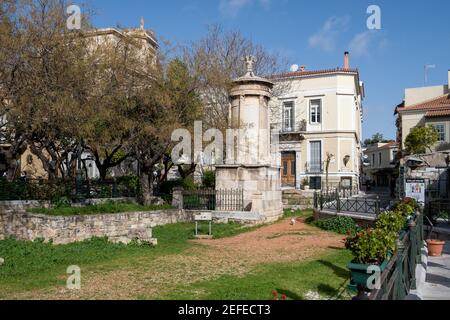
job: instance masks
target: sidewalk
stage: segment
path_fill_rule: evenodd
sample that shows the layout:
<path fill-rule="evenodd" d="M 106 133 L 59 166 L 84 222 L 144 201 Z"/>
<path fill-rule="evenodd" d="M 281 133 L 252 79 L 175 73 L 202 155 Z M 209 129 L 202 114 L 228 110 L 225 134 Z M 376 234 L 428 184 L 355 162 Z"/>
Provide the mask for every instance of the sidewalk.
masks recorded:
<path fill-rule="evenodd" d="M 444 254 L 440 257 L 428 257 L 426 280 L 421 291 L 423 300 L 450 300 L 450 243 L 448 240 L 444 249 Z"/>

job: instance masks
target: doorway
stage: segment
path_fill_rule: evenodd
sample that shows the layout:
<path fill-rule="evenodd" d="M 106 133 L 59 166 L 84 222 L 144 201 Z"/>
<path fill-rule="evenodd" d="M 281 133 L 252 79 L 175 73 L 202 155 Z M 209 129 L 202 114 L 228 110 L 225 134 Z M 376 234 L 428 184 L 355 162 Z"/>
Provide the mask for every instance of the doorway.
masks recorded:
<path fill-rule="evenodd" d="M 282 161 L 281 176 L 282 186 L 285 187 L 295 187 L 296 183 L 296 156 L 295 152 L 282 152 L 281 163 Z"/>

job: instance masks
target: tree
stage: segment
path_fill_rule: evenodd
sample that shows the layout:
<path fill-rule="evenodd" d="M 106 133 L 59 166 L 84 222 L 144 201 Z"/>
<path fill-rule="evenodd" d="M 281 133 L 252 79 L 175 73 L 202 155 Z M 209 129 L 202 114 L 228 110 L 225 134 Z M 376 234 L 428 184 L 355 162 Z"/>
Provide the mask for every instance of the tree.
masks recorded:
<path fill-rule="evenodd" d="M 329 188 L 328 184 L 329 180 L 329 167 L 334 157 L 334 155 L 328 152 L 326 154 L 325 164 L 326 180 L 326 192 L 328 193 Z"/>
<path fill-rule="evenodd" d="M 383 134 L 379 133 L 375 133 L 371 138 L 367 139 L 364 141 L 364 145 L 366 146 L 377 143 L 387 142 L 388 141 L 384 139 Z"/>
<path fill-rule="evenodd" d="M 432 153 L 432 147 L 437 143 L 438 139 L 438 133 L 433 126 L 429 126 L 423 127 L 416 127 L 412 129 L 408 135 L 405 140 L 405 147 L 408 152 L 413 154 L 420 153 L 425 153 L 427 150 Z"/>
<path fill-rule="evenodd" d="M 13 146 L 12 151 L 17 159 L 27 146 L 41 161 L 51 180 L 65 174 L 64 166 L 71 167 L 78 157 L 70 157 L 74 153 L 78 155 L 82 150 L 78 128 L 86 108 L 85 102 L 93 85 L 89 76 L 92 64 L 84 58 L 88 50 L 85 39 L 80 32 L 67 31 L 65 10 L 67 2 L 61 0 L 50 0 L 30 1 L 15 1 L 15 10 L 11 11 L 9 23 L 2 23 L 0 32 L 2 39 L 2 58 L 0 62 L 2 110 L 6 113 L 7 122 L 5 134 Z M 84 26 L 88 25 L 89 17 L 84 15 Z"/>
<path fill-rule="evenodd" d="M 195 120 L 202 115 L 202 104 L 198 92 L 196 79 L 190 73 L 186 65 L 178 59 L 174 59 L 167 63 L 160 57 L 151 77 L 139 88 L 132 100 L 134 104 L 127 114 L 127 118 L 133 124 L 130 136 L 129 143 L 138 162 L 142 196 L 141 203 L 151 203 L 153 194 L 156 167 L 171 150 L 175 143 L 170 140 L 173 130 L 181 128 L 192 129 Z"/>
<path fill-rule="evenodd" d="M 261 76 L 270 76 L 281 72 L 286 69 L 287 65 L 286 61 L 277 53 L 270 53 L 261 46 L 246 38 L 239 31 L 224 31 L 220 25 L 214 25 L 209 27 L 207 35 L 198 41 L 190 44 L 184 48 L 184 60 L 194 76 L 200 80 L 200 89 L 202 100 L 205 106 L 205 110 L 203 120 L 205 128 L 215 128 L 224 131 L 228 128 L 229 102 L 229 93 L 233 86 L 232 80 L 239 77 L 244 74 L 244 65 L 241 59 L 247 55 L 252 55 L 256 58 L 255 73 Z M 278 91 L 273 93 L 278 96 Z"/>

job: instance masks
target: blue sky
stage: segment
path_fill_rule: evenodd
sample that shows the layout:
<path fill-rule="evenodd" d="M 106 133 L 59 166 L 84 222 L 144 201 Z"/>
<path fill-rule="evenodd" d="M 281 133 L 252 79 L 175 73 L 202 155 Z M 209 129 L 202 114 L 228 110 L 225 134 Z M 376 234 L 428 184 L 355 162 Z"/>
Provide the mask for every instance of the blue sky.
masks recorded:
<path fill-rule="evenodd" d="M 292 0 L 132 0 L 125 1 L 113 0 L 86 0 L 96 10 L 94 24 L 98 27 L 109 27 L 119 25 L 126 27 L 138 27 L 141 15 L 145 18 L 147 28 L 154 30 L 158 36 L 175 42 L 184 43 L 204 37 L 208 25 L 219 23 L 226 29 L 238 29 L 241 33 L 270 50 L 285 55 L 291 64 L 305 65 L 309 69 L 333 68 L 342 65 L 344 51 L 351 51 L 350 65 L 360 69 L 361 79 L 365 82 L 366 92 L 363 132 L 364 139 L 380 131 L 387 138 L 395 138 L 394 107 L 403 100 L 404 88 L 422 86 L 424 82 L 424 64 L 434 64 L 437 68 L 429 70 L 428 85 L 447 84 L 447 71 L 450 67 L 450 0 L 411 1 L 403 0 L 339 0 L 312 0 L 308 1 Z M 381 7 L 381 30 L 368 30 L 366 23 L 369 16 L 366 9 L 372 4 Z"/>

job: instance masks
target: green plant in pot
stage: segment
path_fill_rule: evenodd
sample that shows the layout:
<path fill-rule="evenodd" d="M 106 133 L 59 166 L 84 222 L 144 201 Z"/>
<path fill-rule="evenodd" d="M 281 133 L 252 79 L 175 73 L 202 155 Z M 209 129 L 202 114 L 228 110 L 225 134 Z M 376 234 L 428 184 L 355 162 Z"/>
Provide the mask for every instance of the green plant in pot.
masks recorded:
<path fill-rule="evenodd" d="M 376 224 L 376 228 L 384 230 L 387 232 L 393 232 L 398 234 L 402 231 L 407 229 L 408 220 L 402 212 L 396 211 L 388 211 L 380 214 L 377 219 Z"/>
<path fill-rule="evenodd" d="M 396 249 L 396 243 L 397 235 L 395 232 L 382 229 L 368 229 L 360 232 L 353 236 L 349 236 L 346 240 L 346 248 L 352 252 L 354 258 L 351 263 L 347 264 L 352 276 L 352 282 L 356 285 L 363 288 L 367 288 L 369 278 L 373 273 L 369 271 L 369 267 L 374 265 L 379 267 L 382 273 L 386 267 L 391 255 Z"/>
<path fill-rule="evenodd" d="M 305 177 L 302 182 L 304 189 L 305 190 L 309 190 L 309 179 L 306 177 Z"/>

